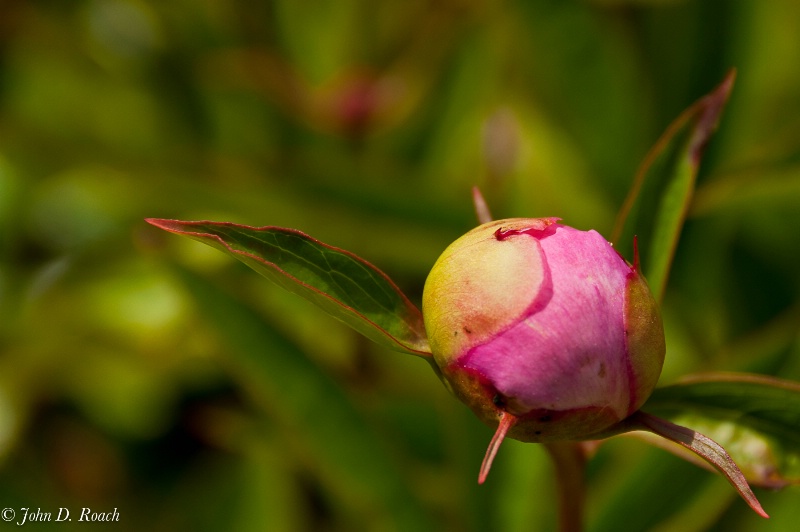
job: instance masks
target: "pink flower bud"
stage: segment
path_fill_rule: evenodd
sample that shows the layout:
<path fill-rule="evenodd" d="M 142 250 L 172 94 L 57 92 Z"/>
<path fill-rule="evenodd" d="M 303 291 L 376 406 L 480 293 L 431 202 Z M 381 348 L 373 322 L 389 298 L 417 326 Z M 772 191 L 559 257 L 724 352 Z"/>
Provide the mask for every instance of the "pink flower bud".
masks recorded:
<path fill-rule="evenodd" d="M 432 352 L 446 385 L 486 423 L 498 429 L 500 441 L 504 435 L 527 442 L 591 439 L 635 412 L 650 395 L 660 375 L 665 351 L 663 329 L 657 306 L 642 276 L 615 251 L 610 243 L 595 231 L 584 232 L 559 224 L 556 218 L 499 220 L 479 226 L 450 245 L 436 262 L 424 286 L 423 314 Z"/>

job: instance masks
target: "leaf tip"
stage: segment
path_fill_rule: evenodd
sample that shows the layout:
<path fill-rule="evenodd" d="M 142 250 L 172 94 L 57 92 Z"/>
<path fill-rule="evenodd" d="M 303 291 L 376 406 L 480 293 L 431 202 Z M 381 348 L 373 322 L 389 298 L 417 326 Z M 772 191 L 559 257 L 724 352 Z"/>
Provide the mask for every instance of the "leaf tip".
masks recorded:
<path fill-rule="evenodd" d="M 717 128 L 722 112 L 731 94 L 736 77 L 736 69 L 732 68 L 728 72 L 723 80 L 714 90 L 701 100 L 702 110 L 697 123 L 695 134 L 692 140 L 690 151 L 691 159 L 695 167 L 699 164 L 708 141 L 713 133 Z"/>
<path fill-rule="evenodd" d="M 501 415 L 497 429 L 487 449 L 485 456 L 481 465 L 478 481 L 479 484 L 483 484 L 485 481 L 491 468 L 492 463 L 502 442 L 505 438 L 509 430 L 513 427 L 517 420 L 516 416 L 504 411 Z"/>
<path fill-rule="evenodd" d="M 176 220 L 163 219 L 155 218 L 145 218 L 144 221 L 154 226 L 167 231 L 174 232 L 179 230 L 179 222 Z"/>
<path fill-rule="evenodd" d="M 472 190 L 473 202 L 475 209 L 477 218 L 480 224 L 483 224 L 492 221 L 492 216 L 487 203 L 484 198 L 480 190 L 477 186 L 473 186 Z"/>
<path fill-rule="evenodd" d="M 633 267 L 636 272 L 641 275 L 642 273 L 639 253 L 638 244 L 638 236 L 634 234 L 633 241 Z"/>
<path fill-rule="evenodd" d="M 771 518 L 770 517 L 763 509 L 758 501 L 756 501 L 755 505 L 751 505 L 751 508 L 761 517 L 767 519 Z"/>

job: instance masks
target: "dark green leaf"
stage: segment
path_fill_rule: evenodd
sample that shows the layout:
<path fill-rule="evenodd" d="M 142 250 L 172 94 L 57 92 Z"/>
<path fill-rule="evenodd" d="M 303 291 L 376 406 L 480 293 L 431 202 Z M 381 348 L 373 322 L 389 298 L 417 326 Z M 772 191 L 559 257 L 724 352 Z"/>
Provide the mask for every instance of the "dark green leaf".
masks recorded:
<path fill-rule="evenodd" d="M 629 194 L 618 215 L 611 240 L 625 256 L 632 257 L 632 244 L 634 236 L 638 236 L 644 274 L 657 300 L 662 299 L 675 250 L 694 190 L 695 181 L 704 149 L 710 137 L 716 129 L 722 111 L 730 93 L 735 77 L 735 72 L 731 71 L 720 85 L 681 114 L 668 128 L 651 149 L 640 166 Z"/>
<path fill-rule="evenodd" d="M 264 276 L 292 293 L 302 296 L 372 340 L 389 348 L 421 356 L 429 356 L 430 352 L 420 312 L 385 274 L 369 263 L 349 252 L 324 244 L 297 230 L 273 227 L 256 228 L 229 223 L 209 222 L 188 222 L 172 220 L 148 219 L 149 223 L 162 229 L 200 241 L 230 254 Z"/>

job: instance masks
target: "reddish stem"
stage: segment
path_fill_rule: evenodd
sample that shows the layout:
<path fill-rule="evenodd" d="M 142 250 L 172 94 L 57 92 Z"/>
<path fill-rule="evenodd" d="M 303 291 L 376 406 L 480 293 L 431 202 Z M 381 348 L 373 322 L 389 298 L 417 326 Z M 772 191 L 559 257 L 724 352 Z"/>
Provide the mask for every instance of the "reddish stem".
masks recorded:
<path fill-rule="evenodd" d="M 559 526 L 560 532 L 581 532 L 583 528 L 583 519 L 586 489 L 585 478 L 585 468 L 587 460 L 585 450 L 582 444 L 578 442 L 563 441 L 544 444 L 554 462 L 557 486 L 558 484 Z"/>

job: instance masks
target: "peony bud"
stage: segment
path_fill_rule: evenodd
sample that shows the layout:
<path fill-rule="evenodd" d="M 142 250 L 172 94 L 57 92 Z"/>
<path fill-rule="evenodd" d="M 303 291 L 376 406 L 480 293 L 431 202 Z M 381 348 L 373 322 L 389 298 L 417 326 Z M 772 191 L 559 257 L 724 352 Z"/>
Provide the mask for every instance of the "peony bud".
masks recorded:
<path fill-rule="evenodd" d="M 665 349 L 663 330 L 657 306 L 642 276 L 615 251 L 610 243 L 595 231 L 584 232 L 558 223 L 556 218 L 499 220 L 479 226 L 450 245 L 433 266 L 425 285 L 423 296 L 423 316 L 433 355 L 446 385 L 486 423 L 498 429 L 494 450 L 505 435 L 527 442 L 592 439 L 638 410 L 656 386 L 662 367 Z"/>

